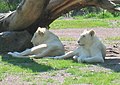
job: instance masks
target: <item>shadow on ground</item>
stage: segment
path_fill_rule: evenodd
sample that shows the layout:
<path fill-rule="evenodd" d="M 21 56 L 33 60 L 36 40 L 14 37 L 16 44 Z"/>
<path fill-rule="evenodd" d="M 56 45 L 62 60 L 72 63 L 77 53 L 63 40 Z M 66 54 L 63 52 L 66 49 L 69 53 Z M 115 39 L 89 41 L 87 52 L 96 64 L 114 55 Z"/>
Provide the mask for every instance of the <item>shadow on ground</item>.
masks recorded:
<path fill-rule="evenodd" d="M 104 63 L 100 64 L 101 66 L 105 68 L 110 69 L 115 72 L 120 72 L 120 59 L 116 59 L 118 58 L 114 59 L 106 59 Z"/>
<path fill-rule="evenodd" d="M 103 64 L 99 64 L 102 66 L 108 69 L 110 69 L 116 72 L 120 72 L 120 49 L 119 51 L 120 47 L 119 46 L 117 47 L 107 48 L 106 52 L 107 50 L 107 52 L 106 56 L 105 61 Z"/>
<path fill-rule="evenodd" d="M 43 65 L 38 63 L 32 59 L 27 58 L 29 59 L 24 59 L 14 58 L 9 55 L 5 54 L 7 55 L 2 55 L 2 61 L 7 62 L 16 66 L 18 66 L 22 68 L 30 69 L 34 72 L 44 72 L 49 71 L 53 69 L 51 66 Z"/>

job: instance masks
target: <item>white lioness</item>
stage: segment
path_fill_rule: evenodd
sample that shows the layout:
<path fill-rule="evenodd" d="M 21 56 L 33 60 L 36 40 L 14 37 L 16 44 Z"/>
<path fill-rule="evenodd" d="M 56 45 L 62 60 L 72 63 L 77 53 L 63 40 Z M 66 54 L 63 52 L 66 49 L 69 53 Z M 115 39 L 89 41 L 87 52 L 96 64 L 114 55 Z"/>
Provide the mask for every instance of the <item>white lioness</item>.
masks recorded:
<path fill-rule="evenodd" d="M 96 33 L 92 30 L 89 31 L 85 30 L 81 35 L 78 41 L 79 46 L 76 50 L 72 51 L 69 52 L 64 55 L 60 56 L 53 57 L 56 59 L 60 59 L 67 58 L 73 56 L 74 56 L 73 58 L 79 62 L 93 63 L 100 62 L 104 62 L 104 59 L 106 55 L 106 48 L 98 38 L 95 34 Z"/>
<path fill-rule="evenodd" d="M 12 55 L 14 57 L 25 58 L 34 57 L 38 58 L 36 57 L 47 57 L 56 56 L 63 55 L 65 51 L 64 52 L 64 47 L 63 45 L 57 36 L 45 28 L 41 28 L 39 27 L 36 32 L 35 32 L 33 37 L 31 41 L 32 42 L 34 47 L 33 47 L 30 49 L 28 49 L 20 53 L 18 52 L 9 52 L 8 54 Z"/>

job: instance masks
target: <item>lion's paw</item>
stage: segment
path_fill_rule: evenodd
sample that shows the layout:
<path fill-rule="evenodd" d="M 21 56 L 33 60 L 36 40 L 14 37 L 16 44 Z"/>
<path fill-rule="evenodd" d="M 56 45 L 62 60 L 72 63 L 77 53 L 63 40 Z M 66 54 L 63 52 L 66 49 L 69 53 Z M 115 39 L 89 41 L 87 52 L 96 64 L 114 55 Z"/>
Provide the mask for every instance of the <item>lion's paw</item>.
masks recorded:
<path fill-rule="evenodd" d="M 13 53 L 12 52 L 8 52 L 7 54 L 12 55 Z"/>
<path fill-rule="evenodd" d="M 80 57 L 77 58 L 78 63 L 82 63 L 86 61 Z"/>
<path fill-rule="evenodd" d="M 21 56 L 18 54 L 10 52 L 8 52 L 8 54 L 14 57 L 20 58 Z"/>

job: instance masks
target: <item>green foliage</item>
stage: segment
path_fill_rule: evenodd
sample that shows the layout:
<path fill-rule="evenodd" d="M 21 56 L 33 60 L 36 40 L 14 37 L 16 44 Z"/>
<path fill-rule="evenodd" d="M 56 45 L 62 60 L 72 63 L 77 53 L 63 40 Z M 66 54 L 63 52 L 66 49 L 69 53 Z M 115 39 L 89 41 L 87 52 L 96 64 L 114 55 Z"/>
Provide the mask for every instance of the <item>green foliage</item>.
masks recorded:
<path fill-rule="evenodd" d="M 7 5 L 4 1 L 0 1 L 0 12 L 5 12 L 9 11 L 9 7 Z"/>
<path fill-rule="evenodd" d="M 103 13 L 99 13 L 97 16 L 97 18 L 113 18 L 114 16 L 109 12 L 105 12 Z"/>
<path fill-rule="evenodd" d="M 114 17 L 120 17 L 120 12 L 114 12 L 112 13 Z"/>
<path fill-rule="evenodd" d="M 107 12 L 101 12 L 98 14 L 94 13 L 90 13 L 84 16 L 84 18 L 96 18 L 100 19 L 105 18 L 113 18 L 115 16 L 111 13 L 106 11 Z"/>
<path fill-rule="evenodd" d="M 2 12 L 2 13 L 15 10 L 17 6 L 21 0 L 12 0 L 14 1 L 11 0 L 11 2 L 7 2 L 7 0 L 0 0 L 0 12 Z M 8 4 L 9 4 L 9 5 L 8 6 Z"/>
<path fill-rule="evenodd" d="M 95 13 L 90 13 L 86 15 L 85 14 L 84 18 L 96 18 L 97 16 L 97 14 Z"/>

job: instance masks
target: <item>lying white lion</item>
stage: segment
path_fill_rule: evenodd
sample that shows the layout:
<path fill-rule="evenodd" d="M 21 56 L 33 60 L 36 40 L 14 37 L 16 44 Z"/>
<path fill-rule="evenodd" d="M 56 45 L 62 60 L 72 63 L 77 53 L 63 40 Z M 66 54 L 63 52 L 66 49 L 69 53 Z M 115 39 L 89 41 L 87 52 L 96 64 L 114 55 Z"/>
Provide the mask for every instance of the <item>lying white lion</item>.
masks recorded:
<path fill-rule="evenodd" d="M 69 52 L 64 55 L 60 56 L 53 57 L 56 59 L 61 59 L 70 57 L 74 56 L 73 58 L 79 62 L 93 63 L 100 62 L 104 62 L 104 59 L 106 55 L 106 48 L 98 38 L 99 37 L 95 36 L 95 32 L 92 30 L 88 31 L 86 29 L 81 35 L 78 41 L 78 43 L 80 47 L 79 46 L 76 50 L 72 51 Z"/>
<path fill-rule="evenodd" d="M 33 47 L 30 49 L 28 49 L 20 53 L 18 52 L 9 52 L 8 54 L 12 55 L 13 57 L 26 58 L 33 57 L 37 57 L 35 58 L 40 57 L 40 58 L 43 57 L 47 57 L 56 56 L 63 55 L 64 53 L 64 47 L 63 45 L 57 36 L 45 28 L 41 28 L 39 27 L 36 32 L 35 32 L 33 37 L 31 41 L 32 42 L 34 47 Z"/>

